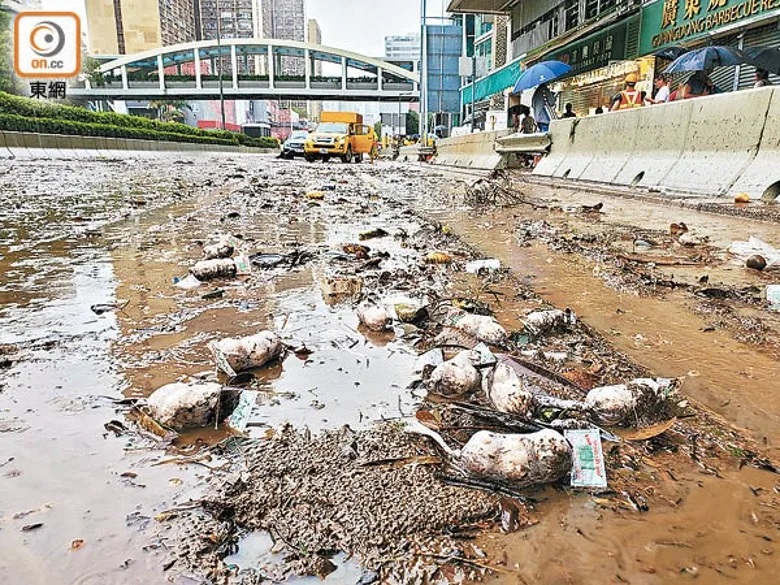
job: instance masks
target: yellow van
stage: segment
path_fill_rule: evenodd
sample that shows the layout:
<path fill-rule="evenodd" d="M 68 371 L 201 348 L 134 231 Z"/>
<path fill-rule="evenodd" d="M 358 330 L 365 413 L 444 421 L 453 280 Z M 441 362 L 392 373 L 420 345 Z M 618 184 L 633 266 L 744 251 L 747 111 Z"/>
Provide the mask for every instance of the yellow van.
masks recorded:
<path fill-rule="evenodd" d="M 310 134 L 304 145 L 304 158 L 310 162 L 320 159 L 326 162 L 332 157 L 339 157 L 344 162 L 360 162 L 365 154 L 370 154 L 376 140 L 376 136 L 372 127 L 364 124 L 362 115 L 354 112 L 321 112 L 320 122 L 316 130 Z"/>

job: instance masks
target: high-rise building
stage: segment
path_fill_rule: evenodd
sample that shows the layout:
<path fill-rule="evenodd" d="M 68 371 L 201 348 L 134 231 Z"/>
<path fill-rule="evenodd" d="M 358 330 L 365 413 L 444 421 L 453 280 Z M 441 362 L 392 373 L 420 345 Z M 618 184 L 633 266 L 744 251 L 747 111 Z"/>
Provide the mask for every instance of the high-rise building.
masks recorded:
<path fill-rule="evenodd" d="M 318 23 L 315 19 L 309 19 L 307 23 L 307 43 L 321 45 L 322 43 L 321 30 Z M 318 101 L 314 101 L 308 103 L 308 115 L 311 120 L 319 120 L 322 109 L 322 102 Z M 322 62 L 315 59 L 311 74 L 316 77 L 322 76 Z"/>
<path fill-rule="evenodd" d="M 193 7 L 193 0 L 86 0 L 86 10 L 89 33 L 89 50 L 92 55 L 132 54 L 169 45 L 195 40 L 196 36 L 195 17 Z"/>
<path fill-rule="evenodd" d="M 421 53 L 420 34 L 409 34 L 407 35 L 398 35 L 385 37 L 385 58 L 389 59 L 415 61 L 419 61 Z"/>
<path fill-rule="evenodd" d="M 303 42 L 306 37 L 305 0 L 261 0 L 262 4 L 261 14 L 262 24 L 262 33 L 263 38 L 299 41 Z M 278 75 L 284 75 L 299 76 L 304 74 L 303 59 L 292 57 L 278 57 L 275 70 Z"/>
<path fill-rule="evenodd" d="M 217 38 L 219 16 L 219 33 L 222 38 L 251 38 L 257 36 L 255 32 L 258 18 L 257 0 L 194 0 L 194 6 L 196 14 L 196 19 L 199 23 L 198 38 L 205 40 L 212 40 Z"/>

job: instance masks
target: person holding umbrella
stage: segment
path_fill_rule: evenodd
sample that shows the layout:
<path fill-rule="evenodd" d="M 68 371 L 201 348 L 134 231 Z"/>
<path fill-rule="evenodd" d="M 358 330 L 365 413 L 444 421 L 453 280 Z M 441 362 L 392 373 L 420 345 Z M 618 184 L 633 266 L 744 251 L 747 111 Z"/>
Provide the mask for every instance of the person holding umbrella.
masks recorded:
<path fill-rule="evenodd" d="M 756 68 L 755 76 L 756 80 L 754 87 L 755 88 L 767 87 L 773 85 L 769 79 L 769 71 L 764 69 Z"/>
<path fill-rule="evenodd" d="M 629 73 L 625 79 L 626 89 L 615 95 L 612 101 L 611 111 L 636 108 L 643 105 L 641 94 L 636 88 L 636 84 L 638 80 L 638 76 L 634 73 Z"/>
<path fill-rule="evenodd" d="M 696 71 L 686 82 L 682 87 L 678 95 L 678 99 L 687 99 L 711 95 L 720 92 L 710 78 L 711 68 L 706 70 Z"/>
<path fill-rule="evenodd" d="M 535 64 L 522 72 L 513 89 L 513 93 L 517 94 L 536 87 L 532 99 L 532 107 L 539 131 L 545 133 L 548 129 L 551 118 L 555 116 L 553 108 L 556 98 L 549 88 L 547 84 L 568 74 L 571 70 L 571 66 L 560 61 L 550 60 Z"/>

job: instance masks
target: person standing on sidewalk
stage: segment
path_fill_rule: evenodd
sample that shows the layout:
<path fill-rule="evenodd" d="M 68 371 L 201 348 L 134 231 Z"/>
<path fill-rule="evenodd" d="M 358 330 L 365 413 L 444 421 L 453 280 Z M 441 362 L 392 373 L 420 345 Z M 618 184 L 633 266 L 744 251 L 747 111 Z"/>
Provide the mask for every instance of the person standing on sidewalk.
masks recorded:
<path fill-rule="evenodd" d="M 613 99 L 611 107 L 611 111 L 630 109 L 643 106 L 641 94 L 636 88 L 636 84 L 638 80 L 636 73 L 629 73 L 625 79 L 626 89 L 617 94 Z"/>
<path fill-rule="evenodd" d="M 652 104 L 661 104 L 670 101 L 670 90 L 668 84 L 668 78 L 665 74 L 661 74 L 653 81 L 656 88 L 656 92 L 654 98 L 647 98 L 645 102 Z"/>
<path fill-rule="evenodd" d="M 552 116 L 551 115 L 552 107 L 555 102 L 555 95 L 551 92 L 546 84 L 542 83 L 535 91 L 532 98 L 532 106 L 535 120 L 540 132 L 547 132 L 549 128 L 549 124 Z"/>

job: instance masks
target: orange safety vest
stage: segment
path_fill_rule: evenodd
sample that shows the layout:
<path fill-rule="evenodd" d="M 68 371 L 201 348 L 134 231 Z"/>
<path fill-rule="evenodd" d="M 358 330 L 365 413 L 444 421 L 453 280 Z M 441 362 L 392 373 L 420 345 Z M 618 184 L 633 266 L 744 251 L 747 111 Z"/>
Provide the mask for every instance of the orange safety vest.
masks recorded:
<path fill-rule="evenodd" d="M 642 106 L 641 99 L 641 93 L 636 90 L 628 91 L 630 90 L 624 90 L 620 92 L 620 104 L 618 109 L 627 109 L 634 108 Z"/>

